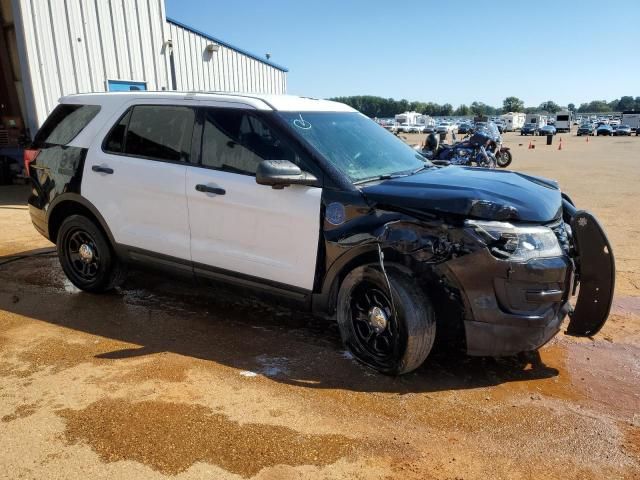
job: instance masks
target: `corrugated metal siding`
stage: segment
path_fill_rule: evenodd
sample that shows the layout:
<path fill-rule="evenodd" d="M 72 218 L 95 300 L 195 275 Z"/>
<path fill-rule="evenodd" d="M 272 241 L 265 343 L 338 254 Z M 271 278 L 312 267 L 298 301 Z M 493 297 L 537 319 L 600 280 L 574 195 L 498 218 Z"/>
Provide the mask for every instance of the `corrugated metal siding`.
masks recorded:
<path fill-rule="evenodd" d="M 166 33 L 164 0 L 13 0 L 13 9 L 16 20 L 17 33 L 22 40 L 21 50 L 22 62 L 27 62 L 30 81 L 28 122 L 32 132 L 39 127 L 62 95 L 77 93 L 106 91 L 106 79 L 117 79 L 147 82 L 147 88 L 151 90 L 170 89 L 170 76 L 168 62 L 162 49 Z"/>
<path fill-rule="evenodd" d="M 146 82 L 149 90 L 173 89 L 168 51 L 165 47 L 165 40 L 171 39 L 176 78 L 176 90 L 226 91 L 280 94 L 286 93 L 286 69 L 179 23 L 166 19 L 164 0 L 11 0 L 23 80 L 28 127 L 33 135 L 54 107 L 61 96 L 75 93 L 104 92 L 107 88 L 107 80 L 125 80 Z M 206 47 L 212 43 L 220 45 L 218 52 L 207 52 Z"/>
<path fill-rule="evenodd" d="M 207 37 L 169 21 L 168 26 L 168 36 L 172 40 L 177 90 L 225 91 L 232 92 L 278 94 L 286 94 L 286 72 L 278 68 L 237 51 L 224 45 L 219 44 L 219 50 L 213 53 L 207 52 L 206 46 L 216 42 Z"/>

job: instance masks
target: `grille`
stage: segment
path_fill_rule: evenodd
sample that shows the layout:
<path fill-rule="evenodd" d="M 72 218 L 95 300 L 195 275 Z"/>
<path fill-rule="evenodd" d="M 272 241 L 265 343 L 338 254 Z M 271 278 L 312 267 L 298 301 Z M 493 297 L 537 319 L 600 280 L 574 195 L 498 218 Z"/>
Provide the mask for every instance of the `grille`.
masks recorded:
<path fill-rule="evenodd" d="M 8 146 L 9 142 L 9 137 L 8 130 L 4 129 L 0 129 L 0 146 Z"/>

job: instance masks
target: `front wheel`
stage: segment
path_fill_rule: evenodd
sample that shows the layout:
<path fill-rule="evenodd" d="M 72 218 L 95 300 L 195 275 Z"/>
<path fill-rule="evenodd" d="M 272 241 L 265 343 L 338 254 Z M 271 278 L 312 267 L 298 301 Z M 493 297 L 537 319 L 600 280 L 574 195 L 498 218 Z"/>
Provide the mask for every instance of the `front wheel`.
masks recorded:
<path fill-rule="evenodd" d="M 85 291 L 95 293 L 107 291 L 122 283 L 126 274 L 126 269 L 114 254 L 107 238 L 100 228 L 90 219 L 81 215 L 71 215 L 63 221 L 58 232 L 56 245 L 60 263 L 68 279 L 78 288 Z"/>
<path fill-rule="evenodd" d="M 512 155 L 509 150 L 501 150 L 503 151 L 499 151 L 496 157 L 497 165 L 501 168 L 505 168 L 509 166 L 511 164 L 512 160 Z"/>
<path fill-rule="evenodd" d="M 425 294 L 408 275 L 392 269 L 387 270 L 391 293 L 383 272 L 376 265 L 364 265 L 356 268 L 347 275 L 340 288 L 337 305 L 337 317 L 342 339 L 345 345 L 359 361 L 385 374 L 398 375 L 413 371 L 422 364 L 430 352 L 435 338 L 436 328 L 435 315 L 430 302 Z"/>

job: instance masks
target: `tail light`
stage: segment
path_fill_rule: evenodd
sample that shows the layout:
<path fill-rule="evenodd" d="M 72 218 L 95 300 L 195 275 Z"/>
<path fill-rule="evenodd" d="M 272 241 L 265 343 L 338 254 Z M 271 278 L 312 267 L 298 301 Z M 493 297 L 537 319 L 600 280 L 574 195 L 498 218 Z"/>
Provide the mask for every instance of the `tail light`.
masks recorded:
<path fill-rule="evenodd" d="M 30 164 L 34 161 L 35 161 L 40 151 L 39 149 L 25 149 L 24 152 L 24 163 L 26 176 L 29 177 L 30 175 Z"/>

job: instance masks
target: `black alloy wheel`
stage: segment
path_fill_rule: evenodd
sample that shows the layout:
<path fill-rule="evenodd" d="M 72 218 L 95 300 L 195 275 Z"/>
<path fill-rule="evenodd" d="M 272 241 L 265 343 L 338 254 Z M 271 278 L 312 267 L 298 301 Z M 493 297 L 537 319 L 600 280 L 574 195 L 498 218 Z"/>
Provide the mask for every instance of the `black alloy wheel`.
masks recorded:
<path fill-rule="evenodd" d="M 435 338 L 436 326 L 434 311 L 426 294 L 409 275 L 392 268 L 387 269 L 388 280 L 391 286 L 391 294 L 385 276 L 377 265 L 363 265 L 352 270 L 343 281 L 338 294 L 337 309 L 338 322 L 343 342 L 357 360 L 385 374 L 396 375 L 407 373 L 419 367 L 430 353 Z"/>
<path fill-rule="evenodd" d="M 82 215 L 72 215 L 65 219 L 59 229 L 56 243 L 59 261 L 68 279 L 77 287 L 82 290 L 95 293 L 107 291 L 122 283 L 126 275 L 126 268 L 115 256 L 108 240 L 103 232 L 93 221 Z"/>
<path fill-rule="evenodd" d="M 375 284 L 367 282 L 360 282 L 352 293 L 350 304 L 352 327 L 355 333 L 355 339 L 358 343 L 358 348 L 383 362 L 387 361 L 394 355 L 395 339 L 398 335 L 398 327 L 396 317 L 393 313 L 393 307 L 386 294 Z"/>
<path fill-rule="evenodd" d="M 76 275 L 84 281 L 90 282 L 94 280 L 98 274 L 100 263 L 100 253 L 96 245 L 96 242 L 88 232 L 80 228 L 76 228 L 67 232 L 64 244 L 64 251 L 67 261 Z"/>

